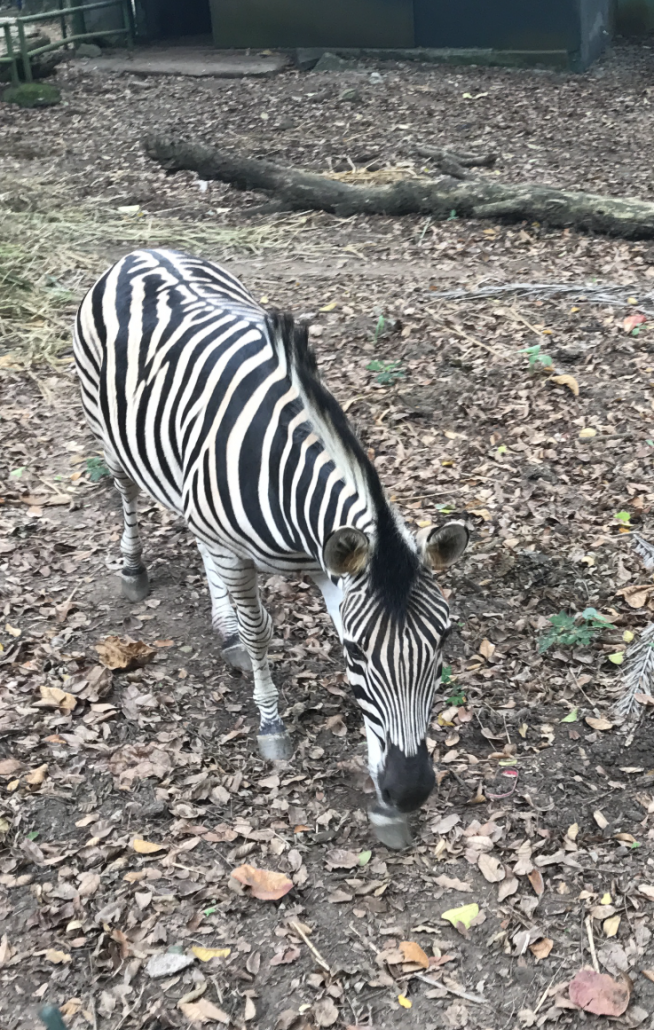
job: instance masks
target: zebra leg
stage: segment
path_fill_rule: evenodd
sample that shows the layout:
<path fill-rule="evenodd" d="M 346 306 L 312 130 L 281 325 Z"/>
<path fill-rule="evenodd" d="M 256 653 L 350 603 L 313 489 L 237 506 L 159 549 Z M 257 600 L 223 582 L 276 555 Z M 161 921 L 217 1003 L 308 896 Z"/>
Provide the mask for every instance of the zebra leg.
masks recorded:
<path fill-rule="evenodd" d="M 217 569 L 211 554 L 202 542 L 196 541 L 203 560 L 211 599 L 213 628 L 218 634 L 222 643 L 221 654 L 227 664 L 243 672 L 252 673 L 252 665 L 249 654 L 240 641 L 238 619 L 230 601 L 228 591 Z"/>
<path fill-rule="evenodd" d="M 293 750 L 291 739 L 278 712 L 278 692 L 273 682 L 268 661 L 268 648 L 273 635 L 272 619 L 262 604 L 259 595 L 256 570 L 252 564 L 237 557 L 230 552 L 215 552 L 211 553 L 212 561 L 236 608 L 240 639 L 250 657 L 254 682 L 253 698 L 260 714 L 260 726 L 258 738 L 259 751 L 264 758 L 271 760 L 291 758 Z"/>
<path fill-rule="evenodd" d="M 125 472 L 114 455 L 105 451 L 105 460 L 122 500 L 124 520 L 124 530 L 121 540 L 120 546 L 123 557 L 123 567 L 121 573 L 121 591 L 124 598 L 135 603 L 142 600 L 149 594 L 149 580 L 147 571 L 142 561 L 142 547 L 138 525 L 138 500 L 139 488 Z"/>

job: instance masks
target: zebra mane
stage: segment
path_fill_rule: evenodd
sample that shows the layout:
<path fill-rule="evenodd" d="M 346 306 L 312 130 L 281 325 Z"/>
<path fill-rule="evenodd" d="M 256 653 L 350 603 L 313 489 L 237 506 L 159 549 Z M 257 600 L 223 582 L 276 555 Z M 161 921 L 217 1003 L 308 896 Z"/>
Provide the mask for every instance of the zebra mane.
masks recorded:
<path fill-rule="evenodd" d="M 295 323 L 292 314 L 271 310 L 265 314 L 271 340 L 283 349 L 288 367 L 310 419 L 313 428 L 334 463 L 345 479 L 368 503 L 376 525 L 376 531 L 369 571 L 372 589 L 389 613 L 399 619 L 403 616 L 420 567 L 419 558 L 407 532 L 390 507 L 377 472 L 337 401 L 321 381 L 314 352 L 309 343 L 307 325 Z"/>

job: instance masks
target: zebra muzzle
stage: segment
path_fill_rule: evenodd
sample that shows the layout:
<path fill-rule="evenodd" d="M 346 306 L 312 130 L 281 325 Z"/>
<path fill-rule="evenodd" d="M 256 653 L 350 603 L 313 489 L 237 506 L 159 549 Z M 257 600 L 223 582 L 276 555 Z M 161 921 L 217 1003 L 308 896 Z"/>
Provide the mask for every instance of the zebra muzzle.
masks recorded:
<path fill-rule="evenodd" d="M 378 840 L 385 846 L 394 850 L 400 850 L 410 846 L 412 842 L 412 836 L 408 815 L 390 806 L 377 802 L 369 809 L 368 816 Z"/>

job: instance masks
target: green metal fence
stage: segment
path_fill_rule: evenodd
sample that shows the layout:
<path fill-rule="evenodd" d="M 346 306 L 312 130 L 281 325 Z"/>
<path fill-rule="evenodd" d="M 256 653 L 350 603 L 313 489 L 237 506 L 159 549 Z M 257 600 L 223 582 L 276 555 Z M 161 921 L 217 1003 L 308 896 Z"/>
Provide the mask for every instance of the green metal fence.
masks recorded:
<path fill-rule="evenodd" d="M 93 40 L 99 37 L 125 36 L 128 46 L 133 46 L 134 34 L 133 16 L 130 0 L 95 0 L 95 2 L 71 6 L 70 0 L 59 0 L 59 7 L 41 13 L 0 19 L 0 26 L 4 31 L 6 54 L 0 54 L 0 65 L 10 64 L 12 84 L 18 85 L 20 80 L 19 63 L 22 67 L 24 80 L 30 83 L 33 79 L 31 59 L 40 55 L 83 40 Z M 30 50 L 26 36 L 25 26 L 36 22 L 60 20 L 62 39 Z M 87 11 L 117 6 L 121 8 L 123 16 L 123 27 L 94 31 L 86 31 L 84 15 Z M 66 21 L 70 18 L 70 27 Z"/>

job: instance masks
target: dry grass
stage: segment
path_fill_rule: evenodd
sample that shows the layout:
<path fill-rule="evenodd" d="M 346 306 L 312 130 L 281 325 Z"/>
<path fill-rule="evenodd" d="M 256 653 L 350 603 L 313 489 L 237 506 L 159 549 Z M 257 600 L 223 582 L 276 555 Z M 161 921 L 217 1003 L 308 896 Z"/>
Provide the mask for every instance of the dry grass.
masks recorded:
<path fill-rule="evenodd" d="M 66 358 L 64 352 L 70 347 L 70 329 L 76 308 L 85 291 L 108 265 L 108 248 L 127 251 L 138 246 L 167 246 L 220 260 L 239 254 L 257 254 L 272 248 L 283 250 L 309 229 L 305 216 L 296 215 L 266 223 L 232 227 L 149 216 L 138 212 L 122 214 L 114 209 L 86 206 L 46 211 L 13 211 L 3 207 L 0 195 L 0 218 L 2 222 L 2 237 L 0 241 L 0 364 L 28 366 L 44 362 L 55 365 Z"/>

